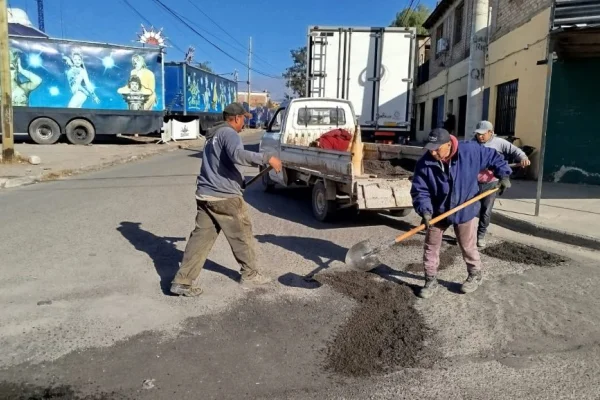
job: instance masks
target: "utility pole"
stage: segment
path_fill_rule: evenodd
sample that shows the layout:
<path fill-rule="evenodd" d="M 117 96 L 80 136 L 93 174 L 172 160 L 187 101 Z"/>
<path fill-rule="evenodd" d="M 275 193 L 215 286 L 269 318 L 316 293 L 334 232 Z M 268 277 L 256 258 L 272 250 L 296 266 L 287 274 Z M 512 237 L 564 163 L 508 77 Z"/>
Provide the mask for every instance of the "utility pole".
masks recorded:
<path fill-rule="evenodd" d="M 0 100 L 1 104 L 0 111 L 0 118 L 2 121 L 2 157 L 4 162 L 11 162 L 14 155 L 13 115 L 12 100 L 12 92 L 10 66 L 10 53 L 9 48 L 8 25 L 7 5 L 6 0 L 0 0 L 0 89 L 1 95 Z"/>
<path fill-rule="evenodd" d="M 475 0 L 472 29 L 472 33 L 470 45 L 469 72 L 467 86 L 467 106 L 466 125 L 465 140 L 472 139 L 476 124 L 482 119 L 483 105 L 483 95 L 485 83 L 484 79 L 485 75 L 485 59 L 487 51 L 488 38 L 489 12 L 489 0 Z"/>
<path fill-rule="evenodd" d="M 249 109 L 250 109 L 251 83 L 251 72 L 252 52 L 252 37 L 250 37 L 249 40 L 248 62 L 248 83 L 247 81 L 248 87 L 248 95 L 247 100 Z"/>

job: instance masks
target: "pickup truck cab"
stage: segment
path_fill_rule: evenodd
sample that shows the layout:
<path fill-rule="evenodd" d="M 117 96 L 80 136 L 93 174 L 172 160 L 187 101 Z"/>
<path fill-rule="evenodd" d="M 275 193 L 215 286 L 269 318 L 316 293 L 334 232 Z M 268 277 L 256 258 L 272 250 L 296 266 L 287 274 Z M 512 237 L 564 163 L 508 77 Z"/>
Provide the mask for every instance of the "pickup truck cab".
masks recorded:
<path fill-rule="evenodd" d="M 328 150 L 313 145 L 324 133 L 337 129 L 342 129 L 348 132 L 354 137 L 358 130 L 354 111 L 351 102 L 339 99 L 317 98 L 299 98 L 282 104 L 270 121 L 260 143 L 260 152 L 272 152 L 281 159 L 283 167 L 282 172 L 277 174 L 273 171 L 263 176 L 262 184 L 266 191 L 271 191 L 277 184 L 286 187 L 296 185 L 312 187 L 312 208 L 314 217 L 321 222 L 334 216 L 339 209 L 354 208 L 360 210 L 372 210 L 389 211 L 397 215 L 406 216 L 412 211 L 412 200 L 410 195 L 411 179 L 407 177 L 388 179 L 356 171 L 353 165 L 350 147 L 346 151 Z M 370 143 L 363 143 L 363 160 L 385 160 L 402 157 L 401 146 Z"/>

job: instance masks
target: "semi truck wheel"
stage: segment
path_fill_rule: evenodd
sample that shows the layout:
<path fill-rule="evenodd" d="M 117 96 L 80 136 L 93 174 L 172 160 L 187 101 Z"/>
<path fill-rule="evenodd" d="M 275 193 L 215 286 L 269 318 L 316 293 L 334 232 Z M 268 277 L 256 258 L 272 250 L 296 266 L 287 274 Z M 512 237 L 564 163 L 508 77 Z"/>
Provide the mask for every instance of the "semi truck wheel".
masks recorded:
<path fill-rule="evenodd" d="M 71 144 L 78 145 L 86 145 L 91 144 L 95 137 L 95 128 L 89 121 L 81 119 L 75 119 L 68 123 L 66 127 L 66 134 L 67 138 Z"/>
<path fill-rule="evenodd" d="M 319 181 L 313 186 L 312 195 L 312 208 L 314 217 L 318 220 L 324 222 L 332 219 L 335 214 L 337 209 L 336 202 L 331 200 L 327 200 L 327 196 L 325 184 L 321 181 Z"/>
<path fill-rule="evenodd" d="M 29 124 L 29 129 L 28 131 L 29 135 L 34 142 L 38 144 L 52 144 L 56 143 L 59 139 L 61 135 L 60 127 L 54 120 L 47 118 L 37 118 Z"/>

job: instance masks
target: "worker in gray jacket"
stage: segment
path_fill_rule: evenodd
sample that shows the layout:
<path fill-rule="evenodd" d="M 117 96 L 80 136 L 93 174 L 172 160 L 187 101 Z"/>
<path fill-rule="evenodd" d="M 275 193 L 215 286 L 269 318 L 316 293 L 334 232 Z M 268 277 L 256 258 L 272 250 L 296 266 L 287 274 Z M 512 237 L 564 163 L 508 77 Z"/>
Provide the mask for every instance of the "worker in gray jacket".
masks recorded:
<path fill-rule="evenodd" d="M 195 297 L 202 293 L 202 289 L 196 282 L 207 258 L 221 230 L 227 239 L 241 269 L 240 283 L 263 284 L 268 283 L 270 279 L 260 273 L 256 263 L 255 244 L 248 207 L 242 196 L 245 186 L 243 166 L 255 166 L 270 165 L 276 172 L 280 172 L 282 167 L 279 159 L 272 155 L 245 150 L 239 134 L 245 124 L 245 118 L 251 118 L 251 114 L 247 113 L 240 103 L 231 103 L 223 111 L 224 122 L 216 125 L 207 132 L 201 167 L 197 182 L 196 198 L 197 212 L 194 228 L 186 246 L 181 265 L 172 282 L 171 293 L 182 296 Z"/>
<path fill-rule="evenodd" d="M 474 140 L 486 147 L 492 148 L 502 155 L 508 160 L 515 160 L 520 163 L 520 167 L 528 167 L 531 163 L 527 156 L 522 150 L 503 138 L 495 136 L 492 123 L 484 120 L 479 122 L 476 126 Z M 485 235 L 491 219 L 492 209 L 496 196 L 496 192 L 482 199 L 481 204 L 477 234 L 477 247 L 485 247 Z M 497 180 L 492 171 L 486 170 L 482 170 L 478 176 L 478 180 L 480 189 L 480 193 L 497 187 Z"/>

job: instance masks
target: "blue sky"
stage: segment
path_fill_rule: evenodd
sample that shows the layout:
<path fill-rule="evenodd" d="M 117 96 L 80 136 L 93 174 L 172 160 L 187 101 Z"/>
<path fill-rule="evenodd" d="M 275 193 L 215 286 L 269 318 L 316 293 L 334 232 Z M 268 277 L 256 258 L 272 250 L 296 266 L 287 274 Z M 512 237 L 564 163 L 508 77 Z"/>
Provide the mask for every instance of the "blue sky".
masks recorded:
<path fill-rule="evenodd" d="M 393 20 L 395 13 L 405 7 L 409 1 L 399 1 L 329 0 L 307 0 L 288 2 L 247 2 L 239 0 L 218 1 L 196 0 L 161 0 L 168 6 L 191 21 L 199 32 L 234 58 L 246 64 L 247 52 L 242 45 L 247 46 L 249 36 L 253 38 L 253 67 L 270 75 L 279 76 L 291 62 L 290 49 L 305 45 L 307 26 L 313 25 L 386 26 Z M 163 28 L 166 37 L 184 51 L 190 44 L 196 48 L 195 61 L 209 61 L 216 73 L 228 73 L 237 68 L 241 82 L 238 89 L 244 90 L 247 73 L 246 67 L 228 57 L 197 35 L 151 0 L 46 0 L 44 5 L 46 33 L 54 37 L 132 45 L 144 22 L 124 1 L 127 1 L 157 28 Z M 282 79 L 267 78 L 252 71 L 252 90 L 269 90 L 275 98 L 282 97 L 285 89 Z M 8 0 L 9 7 L 23 8 L 28 14 L 33 24 L 37 26 L 37 6 L 35 0 Z M 168 48 L 167 60 L 183 60 L 182 52 L 174 48 Z M 224 33 L 196 8 L 201 10 L 225 29 L 231 37 Z M 427 0 L 426 4 L 431 5 L 431 0 Z"/>

